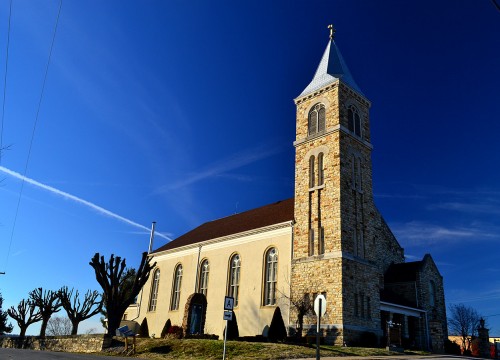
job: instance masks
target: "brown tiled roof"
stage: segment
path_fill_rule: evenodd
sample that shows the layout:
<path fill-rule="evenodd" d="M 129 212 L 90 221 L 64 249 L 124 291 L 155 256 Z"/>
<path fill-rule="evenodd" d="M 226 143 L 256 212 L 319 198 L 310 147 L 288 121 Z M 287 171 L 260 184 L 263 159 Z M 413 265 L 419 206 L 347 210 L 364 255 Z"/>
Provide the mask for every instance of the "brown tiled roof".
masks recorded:
<path fill-rule="evenodd" d="M 254 209 L 248 211 L 205 223 L 168 243 L 153 252 L 154 253 L 189 245 L 208 240 L 239 233 L 272 225 L 294 220 L 294 199 L 292 198 Z"/>
<path fill-rule="evenodd" d="M 391 264 L 384 276 L 384 281 L 387 283 L 406 282 L 417 281 L 417 273 L 422 267 L 424 261 L 416 261 L 414 262 L 410 262 L 394 264 Z"/>

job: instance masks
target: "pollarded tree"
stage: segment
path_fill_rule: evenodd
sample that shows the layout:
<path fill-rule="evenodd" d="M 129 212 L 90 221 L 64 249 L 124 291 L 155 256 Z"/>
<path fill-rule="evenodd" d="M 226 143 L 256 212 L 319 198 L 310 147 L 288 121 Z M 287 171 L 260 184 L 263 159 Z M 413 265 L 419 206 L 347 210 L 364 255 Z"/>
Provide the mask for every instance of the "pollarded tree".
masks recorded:
<path fill-rule="evenodd" d="M 47 325 L 49 320 L 52 315 L 60 310 L 61 304 L 57 293 L 51 290 L 45 290 L 44 292 L 42 288 L 37 288 L 29 293 L 30 301 L 38 308 L 40 313 L 42 317 L 42 322 L 40 332 L 40 337 L 45 337 Z"/>
<path fill-rule="evenodd" d="M 7 324 L 7 315 L 8 315 L 7 311 L 2 311 L 3 299 L 3 298 L 0 292 L 0 335 L 11 332 L 13 328 L 11 324 Z"/>
<path fill-rule="evenodd" d="M 132 304 L 134 300 L 148 279 L 151 271 L 157 263 L 150 265 L 150 259 L 145 251 L 142 255 L 141 263 L 134 276 L 127 279 L 127 277 L 123 275 L 127 273 L 126 266 L 126 261 L 120 257 L 116 257 L 112 254 L 108 262 L 104 262 L 104 257 L 96 253 L 89 264 L 94 268 L 96 279 L 103 289 L 103 302 L 106 309 L 108 321 L 107 331 L 109 336 L 114 336 L 117 328 L 118 328 L 122 317 L 128 306 Z"/>
<path fill-rule="evenodd" d="M 35 311 L 36 307 L 34 303 L 29 300 L 27 301 L 24 299 L 18 304 L 17 309 L 13 306 L 7 310 L 9 316 L 14 319 L 17 323 L 20 329 L 20 337 L 24 337 L 26 333 L 28 327 L 32 324 L 38 322 L 42 320 L 42 316 L 40 311 Z"/>
<path fill-rule="evenodd" d="M 68 290 L 68 286 L 63 286 L 57 293 L 62 306 L 65 310 L 72 325 L 71 335 L 77 335 L 79 323 L 99 313 L 102 307 L 102 298 L 98 291 L 94 291 L 88 290 L 84 297 L 83 305 L 80 300 L 79 292 L 77 289 L 73 297 L 74 289 Z M 101 297 L 101 299 L 97 298 Z"/>

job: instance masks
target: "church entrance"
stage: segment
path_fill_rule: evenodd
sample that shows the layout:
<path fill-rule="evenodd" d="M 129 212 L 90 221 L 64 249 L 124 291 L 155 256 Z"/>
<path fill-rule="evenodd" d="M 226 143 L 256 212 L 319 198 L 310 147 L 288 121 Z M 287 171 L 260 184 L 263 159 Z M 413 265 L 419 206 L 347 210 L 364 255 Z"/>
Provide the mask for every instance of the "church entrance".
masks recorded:
<path fill-rule="evenodd" d="M 207 302 L 206 298 L 203 294 L 199 293 L 192 293 L 188 298 L 185 307 L 183 322 L 183 326 L 184 333 L 190 335 L 194 335 L 203 334 L 204 330 L 206 315 Z"/>

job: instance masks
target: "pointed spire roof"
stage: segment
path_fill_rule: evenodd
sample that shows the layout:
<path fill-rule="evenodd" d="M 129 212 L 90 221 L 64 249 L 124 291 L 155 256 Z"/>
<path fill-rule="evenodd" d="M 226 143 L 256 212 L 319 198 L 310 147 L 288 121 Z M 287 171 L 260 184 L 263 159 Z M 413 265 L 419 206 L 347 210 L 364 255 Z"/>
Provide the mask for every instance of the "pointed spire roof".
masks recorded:
<path fill-rule="evenodd" d="M 312 80 L 309 84 L 298 97 L 299 98 L 310 94 L 317 90 L 338 80 L 339 79 L 354 90 L 364 96 L 358 86 L 355 82 L 334 40 L 334 30 L 332 26 L 329 26 L 330 32 L 330 38 L 320 63 Z"/>

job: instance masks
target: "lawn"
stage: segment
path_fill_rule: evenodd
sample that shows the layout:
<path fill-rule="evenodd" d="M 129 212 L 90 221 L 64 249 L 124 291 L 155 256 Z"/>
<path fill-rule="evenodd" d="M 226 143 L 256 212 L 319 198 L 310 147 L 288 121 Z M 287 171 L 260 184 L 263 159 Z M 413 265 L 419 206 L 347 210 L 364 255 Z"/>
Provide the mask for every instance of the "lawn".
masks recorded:
<path fill-rule="evenodd" d="M 136 357 L 153 360 L 166 359 L 221 359 L 223 352 L 223 341 L 217 340 L 184 339 L 180 340 L 176 339 L 155 339 L 137 338 Z M 230 360 L 247 359 L 287 359 L 314 358 L 316 353 L 315 346 L 296 345 L 290 344 L 261 343 L 237 341 L 228 341 L 226 348 L 226 359 Z M 394 355 L 395 353 L 379 348 L 342 347 L 338 346 L 321 345 L 320 349 L 322 357 L 333 356 L 375 356 Z M 106 353 L 109 355 L 123 355 L 119 353 L 124 347 L 117 347 L 114 351 Z"/>

